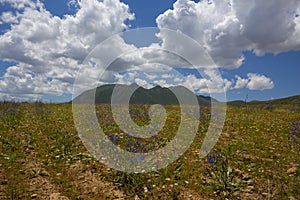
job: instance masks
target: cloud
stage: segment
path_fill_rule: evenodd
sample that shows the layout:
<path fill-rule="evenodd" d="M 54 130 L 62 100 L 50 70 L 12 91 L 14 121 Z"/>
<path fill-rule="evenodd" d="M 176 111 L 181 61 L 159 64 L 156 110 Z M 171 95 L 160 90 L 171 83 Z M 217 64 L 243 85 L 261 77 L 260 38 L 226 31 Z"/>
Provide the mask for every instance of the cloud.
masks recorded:
<path fill-rule="evenodd" d="M 297 17 L 297 12 L 299 12 L 300 2 L 297 0 L 280 1 L 280 0 L 267 1 L 253 0 L 243 2 L 235 0 L 233 6 L 236 12 L 236 15 L 240 22 L 243 26 L 243 34 L 246 38 L 250 40 L 253 45 L 254 52 L 258 55 L 262 55 L 268 52 L 273 53 L 278 53 L 291 50 L 300 50 L 300 41 L 298 37 L 300 33 L 299 20 Z"/>
<path fill-rule="evenodd" d="M 273 81 L 269 78 L 263 75 L 252 73 L 248 74 L 247 78 L 242 78 L 236 74 L 235 79 L 229 80 L 225 78 L 222 78 L 216 69 L 206 69 L 201 72 L 203 76 L 199 77 L 193 74 L 185 75 L 181 74 L 174 70 L 161 72 L 157 71 L 151 72 L 137 71 L 135 70 L 123 72 L 114 72 L 114 78 L 113 82 L 120 84 L 124 84 L 129 85 L 135 83 L 145 88 L 151 88 L 156 85 L 160 85 L 162 87 L 168 87 L 181 85 L 198 94 L 203 95 L 219 94 L 222 93 L 227 92 L 230 90 L 236 90 L 240 89 L 247 88 L 251 90 L 263 90 L 272 89 L 274 85 Z M 100 82 L 101 85 L 109 83 L 107 80 Z"/>
<path fill-rule="evenodd" d="M 279 1 L 274 0 L 270 1 L 252 0 L 244 1 L 234 0 L 226 1 L 202 0 L 197 3 L 189 0 L 179 0 L 174 4 L 174 8 L 167 11 L 159 16 L 156 21 L 160 31 L 157 36 L 161 39 L 162 44 L 153 44 L 149 47 L 139 48 L 125 43 L 121 36 L 116 38 L 93 53 L 109 57 L 125 49 L 128 53 L 110 63 L 109 70 L 100 78 L 96 76 L 105 66 L 106 62 L 93 57 L 86 66 L 82 63 L 89 53 L 99 44 L 112 35 L 128 28 L 125 22 L 134 19 L 134 14 L 130 13 L 128 6 L 118 0 L 70 0 L 69 6 L 77 7 L 77 12 L 73 15 L 66 15 L 61 18 L 50 13 L 40 1 L 22 0 L 0 0 L 0 4 L 9 4 L 14 8 L 14 12 L 5 12 L 0 15 L 0 22 L 11 25 L 9 30 L 0 36 L 0 59 L 16 63 L 8 68 L 4 76 L 0 78 L 0 96 L 9 95 L 13 96 L 38 97 L 44 94 L 59 95 L 72 92 L 73 83 L 78 71 L 81 67 L 85 78 L 81 80 L 87 84 L 93 82 L 105 83 L 114 81 L 124 84 L 135 82 L 148 88 L 157 83 L 164 87 L 181 84 L 192 86 L 198 93 L 214 93 L 247 87 L 251 90 L 260 90 L 274 88 L 273 80 L 262 75 L 254 74 L 249 74 L 246 79 L 236 76 L 236 81 L 223 79 L 215 73 L 214 69 L 206 69 L 205 77 L 199 78 L 194 75 L 180 76 L 171 73 L 170 67 L 178 67 L 189 68 L 193 67 L 184 59 L 171 52 L 158 49 L 168 49 L 178 53 L 185 52 L 189 59 L 197 62 L 201 67 L 212 67 L 208 53 L 199 55 L 195 50 L 198 43 L 207 51 L 217 65 L 213 67 L 224 67 L 231 69 L 239 68 L 245 60 L 243 52 L 248 51 L 254 51 L 258 56 L 268 52 L 275 53 L 300 49 L 300 17 L 296 17 L 300 10 L 298 0 Z M 178 34 L 183 33 L 195 40 L 182 40 L 185 38 L 164 30 L 164 28 L 176 30 Z M 146 72 L 142 77 L 132 70 Z"/>
<path fill-rule="evenodd" d="M 272 89 L 274 88 L 274 84 L 272 80 L 269 78 L 263 75 L 256 74 L 252 73 L 249 73 L 248 76 L 249 81 L 247 85 L 247 88 L 251 90 L 261 90 Z"/>
<path fill-rule="evenodd" d="M 247 78 L 241 78 L 240 76 L 236 75 L 235 78 L 236 78 L 235 85 L 232 89 L 231 87 L 232 90 L 237 89 L 247 88 L 251 90 L 262 90 L 273 89 L 274 87 L 274 82 L 269 78 L 263 75 L 252 73 L 248 73 L 247 76 Z"/>
<path fill-rule="evenodd" d="M 204 74 L 205 77 L 197 78 L 195 75 L 191 74 L 185 77 L 180 77 L 183 82 L 178 84 L 180 84 L 188 88 L 192 91 L 194 91 L 199 94 L 211 94 L 224 93 L 228 91 L 231 87 L 232 86 L 232 82 L 227 79 L 223 79 L 217 72 L 216 70 L 210 70 L 205 70 L 203 74 Z"/>
<path fill-rule="evenodd" d="M 237 78 L 236 83 L 233 89 L 240 89 L 245 87 L 245 85 L 246 87 L 249 81 L 248 79 L 244 79 L 237 75 L 235 76 L 236 80 Z"/>
<path fill-rule="evenodd" d="M 156 85 L 160 85 L 162 87 L 168 87 L 182 85 L 194 92 L 200 94 L 210 94 L 223 93 L 231 89 L 233 83 L 226 79 L 222 79 L 221 77 L 215 69 L 210 69 L 203 72 L 204 77 L 199 78 L 192 74 L 188 75 L 184 75 L 179 73 L 175 70 L 160 72 L 156 72 L 146 73 L 142 71 L 132 71 L 124 73 L 118 73 L 115 75 L 117 83 L 124 84 L 130 84 L 135 83 L 143 87 L 147 88 L 151 88 Z"/>
<path fill-rule="evenodd" d="M 189 75 L 185 77 L 176 77 L 182 80 L 176 83 L 183 85 L 188 88 L 192 91 L 195 91 L 200 94 L 224 93 L 230 90 L 235 90 L 245 88 L 252 90 L 265 90 L 274 88 L 274 82 L 269 78 L 263 75 L 252 73 L 248 73 L 246 78 L 242 78 L 236 74 L 235 80 L 230 80 L 223 78 L 218 74 L 216 70 L 204 70 L 205 77 L 198 78 L 194 75 Z"/>
<path fill-rule="evenodd" d="M 147 79 L 152 80 L 156 79 L 158 76 L 159 75 L 157 75 L 152 74 L 144 73 Z"/>
<path fill-rule="evenodd" d="M 278 53 L 293 50 L 300 50 L 300 24 L 299 13 L 300 1 L 296 0 L 281 1 L 277 0 L 268 1 L 254 0 L 245 1 L 235 0 L 226 1 L 222 0 L 204 0 L 197 3 L 189 0 L 179 0 L 174 3 L 173 8 L 160 15 L 156 20 L 160 29 L 166 28 L 174 30 L 178 30 L 194 39 L 206 49 L 218 66 L 230 69 L 237 68 L 242 65 L 245 59 L 243 53 L 245 51 L 253 51 L 258 55 L 262 55 L 266 53 Z M 178 41 L 161 31 L 160 36 L 166 45 L 176 45 Z"/>
<path fill-rule="evenodd" d="M 18 9 L 23 9 L 27 7 L 35 8 L 37 4 L 41 4 L 39 2 L 35 3 L 33 1 L 29 0 L 0 0 L 0 4 L 8 4 L 12 6 L 13 8 Z"/>
<path fill-rule="evenodd" d="M 3 80 L 0 80 L 0 92 L 2 95 L 7 94 L 15 96 L 35 96 L 37 97 L 42 94 L 47 94 L 51 95 L 62 94 L 65 92 L 71 92 L 70 90 L 68 91 L 67 83 L 60 82 L 58 79 L 48 80 L 42 75 L 36 75 L 32 73 L 19 69 L 25 67 L 24 64 L 20 64 L 17 66 L 12 66 L 8 68 L 4 76 L 3 75 Z"/>
<path fill-rule="evenodd" d="M 68 4 L 67 4 L 70 10 L 70 8 L 76 8 L 78 8 L 76 9 L 80 8 L 80 1 L 78 0 L 69 0 Z"/>
<path fill-rule="evenodd" d="M 77 72 L 80 67 L 83 60 L 94 47 L 112 35 L 126 29 L 125 21 L 134 19 L 134 15 L 129 12 L 129 7 L 117 0 L 106 0 L 102 1 L 94 0 L 81 0 L 79 6 L 78 11 L 73 15 L 66 15 L 62 18 L 52 15 L 44 6 L 40 1 L 35 2 L 28 0 L 0 0 L 0 3 L 10 4 L 14 9 L 21 9 L 15 15 L 11 12 L 1 14 L 1 21 L 4 23 L 14 23 L 14 25 L 2 35 L 0 35 L 0 59 L 17 63 L 17 64 L 8 68 L 5 75 L 0 80 L 0 90 L 2 94 L 24 94 L 41 95 L 45 94 L 60 95 L 64 92 L 71 91 L 73 82 Z M 119 42 L 124 43 L 121 39 Z"/>
<path fill-rule="evenodd" d="M 3 12 L 1 16 L 0 17 L 0 24 L 3 23 L 1 24 L 5 23 L 9 23 L 11 24 L 16 23 L 18 22 L 17 17 L 18 16 L 16 16 L 11 12 Z"/>
<path fill-rule="evenodd" d="M 159 71 L 165 68 L 183 67 L 191 67 L 191 64 L 179 56 L 174 53 L 163 50 L 161 47 L 154 47 L 150 47 L 142 48 L 133 47 L 124 54 L 113 61 L 109 66 L 108 70 L 118 71 L 132 69 L 148 71 L 153 71 L 157 70 Z"/>
<path fill-rule="evenodd" d="M 150 84 L 145 80 L 144 80 L 137 78 L 136 80 L 135 78 L 135 83 L 138 84 L 138 85 L 143 87 L 144 88 L 149 89 L 155 87 L 151 84 Z"/>

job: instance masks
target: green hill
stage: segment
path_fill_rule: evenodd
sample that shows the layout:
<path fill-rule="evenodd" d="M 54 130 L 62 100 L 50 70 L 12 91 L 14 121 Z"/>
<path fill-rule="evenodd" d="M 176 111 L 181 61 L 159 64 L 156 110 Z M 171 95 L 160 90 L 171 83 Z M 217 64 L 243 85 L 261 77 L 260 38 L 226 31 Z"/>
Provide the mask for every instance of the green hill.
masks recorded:
<path fill-rule="evenodd" d="M 174 93 L 169 89 L 174 89 L 177 91 L 187 93 L 193 95 L 195 94 L 183 86 L 179 86 L 167 88 L 156 86 L 150 89 L 147 89 L 140 87 L 134 92 L 130 99 L 130 103 L 135 104 L 160 104 L 164 105 L 173 104 L 179 104 L 177 99 Z M 89 102 L 87 98 L 92 97 L 95 93 L 95 104 L 111 103 L 111 99 L 112 93 L 116 85 L 117 84 L 110 84 L 108 85 L 104 85 L 84 92 L 72 100 L 78 103 L 84 103 Z M 201 96 L 197 96 L 198 101 L 200 105 L 210 105 L 211 99 L 210 97 Z M 117 85 L 123 87 L 124 87 L 124 93 L 121 92 L 117 94 L 117 99 L 124 99 L 123 95 L 126 95 L 126 89 L 130 89 L 130 87 L 136 87 L 137 85 L 134 84 L 130 85 Z"/>
<path fill-rule="evenodd" d="M 277 99 L 265 101 L 259 101 L 255 100 L 247 103 L 247 105 L 252 106 L 270 107 L 272 106 L 277 107 L 290 107 L 292 106 L 300 108 L 300 95 L 296 95 L 298 96 L 292 96 L 290 97 Z M 233 102 L 228 102 L 228 105 L 235 106 L 245 106 L 246 104 L 244 101 L 231 101 Z"/>

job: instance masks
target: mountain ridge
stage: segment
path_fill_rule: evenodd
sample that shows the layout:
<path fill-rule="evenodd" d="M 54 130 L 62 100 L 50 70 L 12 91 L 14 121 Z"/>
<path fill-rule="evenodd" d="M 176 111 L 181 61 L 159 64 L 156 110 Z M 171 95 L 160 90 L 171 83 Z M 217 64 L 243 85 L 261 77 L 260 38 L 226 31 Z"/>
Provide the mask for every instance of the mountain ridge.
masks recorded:
<path fill-rule="evenodd" d="M 268 100 L 255 100 L 248 102 L 246 102 L 242 100 L 238 100 L 227 102 L 230 105 L 235 106 L 250 105 L 258 106 L 262 106 L 275 105 L 273 106 L 280 105 L 296 105 L 300 107 L 300 95 L 295 95 L 293 96 L 285 97 L 276 99 Z"/>
<path fill-rule="evenodd" d="M 135 84 L 128 85 L 116 84 L 107 84 L 93 89 L 87 90 L 76 97 L 71 101 L 75 101 L 78 103 L 82 103 L 91 102 L 85 98 L 88 98 L 94 95 L 95 99 L 95 104 L 102 104 L 106 103 L 111 104 L 111 99 L 112 93 L 115 87 L 115 86 L 119 86 L 124 87 L 124 90 L 132 88 L 138 86 L 138 87 L 132 95 L 130 99 L 130 103 L 137 104 L 179 104 L 179 103 L 175 95 L 170 89 L 176 90 L 180 92 L 190 93 L 191 95 L 195 95 L 195 94 L 183 86 L 175 86 L 168 88 L 159 86 L 159 85 L 149 89 L 144 88 Z M 209 97 L 200 95 L 196 95 L 199 105 L 210 105 L 212 97 Z M 122 99 L 124 94 L 117 94 L 118 98 Z"/>
<path fill-rule="evenodd" d="M 112 91 L 116 85 L 123 87 L 139 87 L 133 94 L 130 102 L 136 104 L 153 104 L 157 103 L 162 104 L 178 104 L 178 101 L 176 97 L 171 91 L 170 89 L 180 89 L 184 90 L 189 91 L 191 95 L 194 93 L 183 86 L 172 86 L 168 88 L 157 85 L 154 88 L 146 89 L 134 83 L 130 85 L 116 84 L 109 84 L 103 85 L 93 89 L 88 90 L 75 97 L 71 102 L 75 100 L 79 103 L 84 103 L 88 101 L 84 100 L 85 96 L 90 96 L 95 93 L 95 103 L 97 104 L 106 103 L 111 104 L 111 99 Z M 237 106 L 252 105 L 257 106 L 262 105 L 260 106 L 277 105 L 296 105 L 300 107 L 300 95 L 293 96 L 281 98 L 270 100 L 255 100 L 248 102 L 241 100 L 228 101 L 227 104 L 231 106 Z M 212 100 L 217 101 L 211 97 L 200 95 L 196 95 L 200 105 L 210 105 Z M 94 93 L 94 89 L 96 92 Z"/>

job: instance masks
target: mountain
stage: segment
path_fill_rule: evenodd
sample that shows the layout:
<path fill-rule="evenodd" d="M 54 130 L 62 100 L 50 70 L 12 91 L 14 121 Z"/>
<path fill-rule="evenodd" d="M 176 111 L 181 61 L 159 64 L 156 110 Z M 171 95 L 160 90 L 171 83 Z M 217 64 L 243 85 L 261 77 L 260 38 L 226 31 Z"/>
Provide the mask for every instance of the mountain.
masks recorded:
<path fill-rule="evenodd" d="M 177 99 L 173 92 L 169 89 L 175 90 L 182 94 L 189 94 L 193 95 L 195 94 L 183 86 L 179 86 L 167 88 L 156 86 L 150 89 L 146 89 L 142 87 L 138 86 L 139 88 L 135 90 L 130 99 L 130 103 L 135 104 L 160 104 L 164 105 L 171 104 L 179 104 Z M 86 99 L 92 97 L 95 93 L 95 103 L 98 104 L 106 103 L 109 104 L 111 103 L 111 99 L 112 93 L 116 85 L 117 84 L 107 84 L 109 85 L 104 85 L 84 92 L 72 100 L 78 103 L 85 103 L 89 101 Z M 124 88 L 123 93 L 118 91 L 117 95 L 117 99 L 124 99 L 124 95 L 126 95 L 128 90 L 129 89 L 137 87 L 136 83 L 131 85 L 117 85 Z M 200 105 L 210 105 L 211 101 L 210 97 L 201 96 L 197 96 L 198 101 Z"/>
<path fill-rule="evenodd" d="M 293 96 L 285 98 L 277 99 L 272 100 L 263 102 L 259 101 L 253 102 L 251 103 L 257 104 L 261 104 L 266 103 L 274 105 L 300 105 L 300 95 L 296 95 L 298 96 Z"/>
<path fill-rule="evenodd" d="M 296 95 L 298 96 L 292 96 L 290 97 L 277 99 L 265 101 L 259 101 L 255 100 L 247 103 L 247 105 L 256 106 L 267 106 L 265 107 L 272 106 L 280 106 L 278 107 L 284 106 L 282 107 L 291 106 L 295 106 L 300 107 L 300 95 Z M 231 101 L 233 102 L 228 102 L 228 105 L 237 106 L 245 106 L 246 104 L 244 101 Z"/>

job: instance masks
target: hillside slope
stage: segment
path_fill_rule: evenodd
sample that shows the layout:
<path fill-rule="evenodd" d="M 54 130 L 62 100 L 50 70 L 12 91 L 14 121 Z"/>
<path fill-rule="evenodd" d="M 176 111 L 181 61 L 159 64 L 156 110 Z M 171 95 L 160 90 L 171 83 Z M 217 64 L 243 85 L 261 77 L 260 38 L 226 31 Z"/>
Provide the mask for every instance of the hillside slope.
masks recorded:
<path fill-rule="evenodd" d="M 170 104 L 178 104 L 178 101 L 175 95 L 170 89 L 173 89 L 187 93 L 194 94 L 189 90 L 182 86 L 178 86 L 169 88 L 159 87 L 161 86 L 156 86 L 150 89 L 147 89 L 140 87 L 134 92 L 130 99 L 130 103 L 135 104 L 161 104 L 165 105 Z M 116 85 L 114 83 L 109 85 L 104 85 L 84 92 L 75 98 L 73 99 L 78 103 L 84 103 L 88 102 L 88 98 L 89 98 L 95 94 L 95 103 L 98 104 L 107 103 L 111 103 L 111 98 L 113 90 Z M 199 104 L 204 105 L 210 105 L 211 99 L 210 97 L 201 96 L 197 96 Z M 130 87 L 137 87 L 133 84 L 131 85 L 117 85 L 123 87 L 124 87 L 124 91 L 128 91 L 125 89 L 130 89 Z M 117 96 L 121 100 L 125 94 L 118 93 Z"/>

